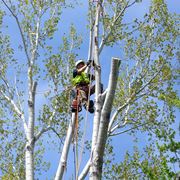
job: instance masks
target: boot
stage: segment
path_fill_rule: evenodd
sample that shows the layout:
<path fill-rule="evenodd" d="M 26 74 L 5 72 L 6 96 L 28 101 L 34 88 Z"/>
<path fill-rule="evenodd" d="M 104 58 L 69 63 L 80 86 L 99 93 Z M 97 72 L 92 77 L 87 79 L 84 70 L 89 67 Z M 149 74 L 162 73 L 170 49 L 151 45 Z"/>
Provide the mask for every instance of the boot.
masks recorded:
<path fill-rule="evenodd" d="M 88 110 L 90 113 L 94 113 L 94 104 L 93 100 L 90 100 L 89 102 L 89 106 Z M 87 109 L 87 105 L 85 103 L 84 108 Z"/>

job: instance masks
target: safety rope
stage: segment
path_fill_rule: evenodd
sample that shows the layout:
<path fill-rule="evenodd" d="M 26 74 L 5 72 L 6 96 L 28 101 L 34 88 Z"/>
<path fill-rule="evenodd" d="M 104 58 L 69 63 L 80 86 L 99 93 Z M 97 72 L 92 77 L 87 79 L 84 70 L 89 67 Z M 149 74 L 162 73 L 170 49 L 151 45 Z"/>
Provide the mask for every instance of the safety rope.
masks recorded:
<path fill-rule="evenodd" d="M 84 123 L 84 127 L 82 139 L 81 144 L 82 144 L 81 148 L 80 157 L 78 160 L 78 118 L 79 104 L 80 101 L 79 100 L 80 93 L 78 88 L 77 91 L 77 109 L 75 113 L 76 113 L 75 116 L 75 122 L 74 139 L 74 145 L 73 147 L 74 155 L 75 177 L 76 180 L 78 179 L 79 169 L 81 164 L 83 152 L 84 150 L 85 139 L 87 126 L 88 117 L 88 113 L 90 97 L 90 93 L 92 80 L 93 72 L 91 72 L 90 75 L 90 79 L 89 83 L 88 94 L 86 110 L 86 115 Z"/>
<path fill-rule="evenodd" d="M 74 142 L 73 148 L 74 160 L 74 168 L 75 178 L 75 180 L 77 176 L 76 173 L 77 173 L 76 170 L 76 160 L 75 155 L 76 157 L 75 148 L 75 144 Z"/>
<path fill-rule="evenodd" d="M 79 99 L 80 93 L 78 88 L 77 91 L 77 109 L 75 113 L 75 129 L 74 138 L 75 136 L 74 140 L 75 154 L 75 173 L 76 171 L 75 175 L 75 179 L 77 180 L 78 176 L 78 119 L 79 105 L 79 101 L 80 103 Z"/>
<path fill-rule="evenodd" d="M 81 163 L 84 150 L 85 139 L 87 127 L 88 115 L 89 104 L 90 98 L 91 85 L 92 81 L 93 72 L 93 68 L 92 67 L 90 75 L 90 79 L 88 93 L 88 97 L 86 111 L 86 115 L 84 123 L 84 127 L 82 139 L 81 144 L 81 149 L 79 161 L 77 174 L 79 174 L 79 171 Z"/>

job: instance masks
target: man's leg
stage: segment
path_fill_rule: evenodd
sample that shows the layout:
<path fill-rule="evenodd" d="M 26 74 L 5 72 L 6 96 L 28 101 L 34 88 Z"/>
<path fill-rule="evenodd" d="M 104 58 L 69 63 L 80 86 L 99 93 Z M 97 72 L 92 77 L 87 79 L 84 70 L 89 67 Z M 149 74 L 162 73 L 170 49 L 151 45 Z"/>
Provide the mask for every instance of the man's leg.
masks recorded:
<path fill-rule="evenodd" d="M 95 92 L 95 85 L 94 85 L 90 87 L 90 95 L 94 94 Z M 100 89 L 101 87 L 100 91 L 102 94 L 103 90 L 103 84 L 101 83 Z"/>
<path fill-rule="evenodd" d="M 82 105 L 86 104 L 87 100 L 87 97 L 86 92 L 80 89 L 78 93 L 79 98 L 79 102 L 80 101 Z"/>
<path fill-rule="evenodd" d="M 77 90 L 75 87 L 71 90 L 70 96 L 71 104 L 71 110 L 72 112 L 76 112 L 78 109 L 79 113 L 82 109 L 80 101 L 78 103 Z"/>
<path fill-rule="evenodd" d="M 95 85 L 94 85 L 90 87 L 90 96 L 95 93 Z"/>

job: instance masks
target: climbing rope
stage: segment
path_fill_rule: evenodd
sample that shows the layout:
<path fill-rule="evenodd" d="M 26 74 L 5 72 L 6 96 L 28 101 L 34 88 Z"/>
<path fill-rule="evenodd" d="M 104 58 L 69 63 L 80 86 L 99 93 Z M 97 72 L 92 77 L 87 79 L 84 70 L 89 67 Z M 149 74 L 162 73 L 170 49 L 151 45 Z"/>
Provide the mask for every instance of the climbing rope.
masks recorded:
<path fill-rule="evenodd" d="M 84 123 L 84 127 L 82 139 L 81 143 L 82 145 L 81 147 L 80 158 L 78 158 L 78 122 L 79 124 L 78 119 L 79 106 L 80 100 L 79 101 L 80 92 L 78 88 L 77 91 L 77 106 L 75 114 L 75 121 L 74 138 L 74 144 L 73 148 L 74 154 L 74 163 L 75 175 L 75 179 L 77 180 L 78 178 L 79 170 L 81 163 L 84 149 L 85 139 L 87 127 L 88 115 L 89 103 L 90 99 L 90 95 L 92 79 L 93 74 L 92 69 L 91 69 L 89 85 L 88 91 L 88 95 L 86 107 L 86 115 Z"/>
<path fill-rule="evenodd" d="M 75 156 L 76 158 L 75 148 L 75 144 L 74 142 L 73 148 L 74 160 L 74 168 L 75 178 L 75 180 L 77 176 L 76 173 L 76 160 Z"/>
<path fill-rule="evenodd" d="M 79 101 L 80 103 L 79 99 L 80 93 L 79 94 L 79 89 L 77 89 L 77 108 L 75 114 L 75 125 L 74 140 L 74 153 L 75 159 L 74 157 L 75 161 L 75 173 L 76 171 L 75 175 L 75 179 L 77 180 L 78 176 L 78 119 L 79 105 Z"/>
<path fill-rule="evenodd" d="M 84 150 L 85 139 L 87 127 L 88 115 L 89 104 L 90 96 L 91 86 L 93 73 L 93 69 L 91 69 L 90 78 L 89 86 L 88 93 L 88 98 L 86 111 L 86 115 L 84 123 L 84 127 L 82 139 L 81 144 L 81 149 L 79 161 L 77 174 L 79 174 L 79 171 L 81 163 Z"/>

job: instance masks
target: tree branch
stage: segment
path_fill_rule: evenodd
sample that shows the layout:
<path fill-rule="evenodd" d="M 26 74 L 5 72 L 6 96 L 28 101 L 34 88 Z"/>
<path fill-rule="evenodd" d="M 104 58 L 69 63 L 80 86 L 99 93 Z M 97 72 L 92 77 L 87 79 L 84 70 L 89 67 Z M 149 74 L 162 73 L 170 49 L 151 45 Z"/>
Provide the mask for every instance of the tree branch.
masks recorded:
<path fill-rule="evenodd" d="M 27 126 L 24 115 L 19 109 L 13 100 L 9 97 L 1 90 L 0 91 L 0 92 L 2 95 L 6 100 L 6 101 L 10 103 L 15 113 L 17 113 L 18 116 L 20 116 L 18 117 L 22 119 L 24 127 L 25 133 L 26 135 L 27 133 Z"/>
<path fill-rule="evenodd" d="M 93 56 L 92 58 L 93 52 L 93 31 L 94 29 L 93 28 L 94 26 L 92 12 L 92 6 L 89 0 L 90 15 L 90 26 L 89 41 L 89 45 L 88 56 L 88 60 L 93 60 Z"/>
<path fill-rule="evenodd" d="M 44 133 L 50 130 L 51 128 L 51 126 L 47 126 L 49 127 L 44 128 L 40 131 L 34 136 L 34 141 L 36 142 L 42 135 Z"/>
<path fill-rule="evenodd" d="M 137 91 L 136 90 L 136 95 L 143 91 L 153 80 L 157 77 L 163 68 L 165 64 L 165 62 L 161 67 L 154 75 L 144 86 Z"/>
<path fill-rule="evenodd" d="M 120 128 L 124 127 L 127 123 L 127 121 L 124 121 L 124 123 L 122 125 L 119 123 L 112 128 L 108 131 L 108 135 L 109 135 L 117 129 Z"/>
<path fill-rule="evenodd" d="M 114 19 L 114 20 L 110 26 L 109 27 L 110 29 L 106 36 L 107 37 L 103 37 L 100 44 L 99 49 L 99 54 L 100 54 L 104 46 L 110 35 L 111 35 L 116 23 L 121 16 L 122 16 L 126 9 L 130 7 L 136 3 L 136 1 L 132 2 L 130 5 L 129 3 L 129 1 L 126 5 L 119 13 Z"/>
<path fill-rule="evenodd" d="M 69 124 L 69 125 L 66 138 L 65 141 L 62 152 L 59 164 L 55 177 L 55 180 L 59 180 L 62 179 L 64 173 L 65 167 L 66 169 L 67 158 L 69 150 L 73 135 L 73 133 L 75 125 L 75 115 L 76 117 L 75 113 L 72 113 L 72 118 Z"/>
<path fill-rule="evenodd" d="M 3 78 L 3 76 L 0 71 L 1 78 L 6 86 L 10 96 L 13 97 L 13 93 L 14 94 L 11 89 L 10 87 L 7 79 L 6 80 L 4 76 Z"/>
<path fill-rule="evenodd" d="M 42 130 L 37 133 L 34 137 L 34 142 L 35 142 L 46 132 L 50 130 L 52 130 L 59 138 L 60 140 L 60 136 L 54 128 L 49 125 L 50 126 L 45 127 L 47 128 L 42 128 Z M 62 143 L 62 142 L 61 141 L 61 143 Z"/>
<path fill-rule="evenodd" d="M 87 175 L 88 174 L 91 162 L 90 159 L 89 159 L 81 173 L 78 178 L 78 180 L 84 180 Z"/>
<path fill-rule="evenodd" d="M 111 119 L 109 124 L 108 131 L 110 131 L 114 122 L 118 115 L 120 111 L 127 107 L 127 105 L 131 102 L 132 98 L 131 96 L 130 99 L 129 97 L 125 104 L 119 107 L 113 115 Z"/>
<path fill-rule="evenodd" d="M 4 0 L 2 0 L 3 3 L 10 12 L 15 19 L 17 24 L 20 31 L 20 34 L 22 39 L 25 52 L 27 58 L 29 63 L 30 63 L 30 59 L 28 54 L 28 50 L 26 45 L 25 40 L 21 26 L 17 16 L 11 9 Z"/>
<path fill-rule="evenodd" d="M 32 53 L 31 60 L 31 64 L 34 64 L 34 61 L 35 59 L 38 46 L 39 38 L 39 34 L 40 20 L 41 8 L 39 8 L 38 16 L 36 26 L 36 30 L 35 35 L 36 35 L 35 39 L 35 43 Z"/>
<path fill-rule="evenodd" d="M 153 80 L 153 79 L 157 77 L 157 76 L 161 71 L 164 66 L 164 63 L 161 67 L 154 75 L 146 84 L 133 94 L 132 94 L 130 98 L 129 97 L 125 104 L 119 107 L 113 115 L 111 119 L 109 124 L 108 131 L 111 131 L 112 126 L 120 111 L 121 111 L 129 105 L 129 103 L 133 103 L 134 102 L 138 99 L 147 94 L 145 93 L 144 93 L 138 97 L 136 98 L 132 101 L 132 99 L 145 89 Z"/>
<path fill-rule="evenodd" d="M 109 134 L 109 136 L 114 136 L 122 134 L 130 131 L 139 127 L 146 126 L 144 125 L 150 124 L 150 122 L 146 122 L 148 123 L 141 124 L 129 129 L 125 130 L 124 131 L 112 134 Z"/>
<path fill-rule="evenodd" d="M 17 100 L 19 104 L 19 106 L 22 112 L 22 108 L 20 99 L 20 95 L 18 90 L 16 77 L 15 75 L 15 86 L 14 84 L 17 97 Z"/>

